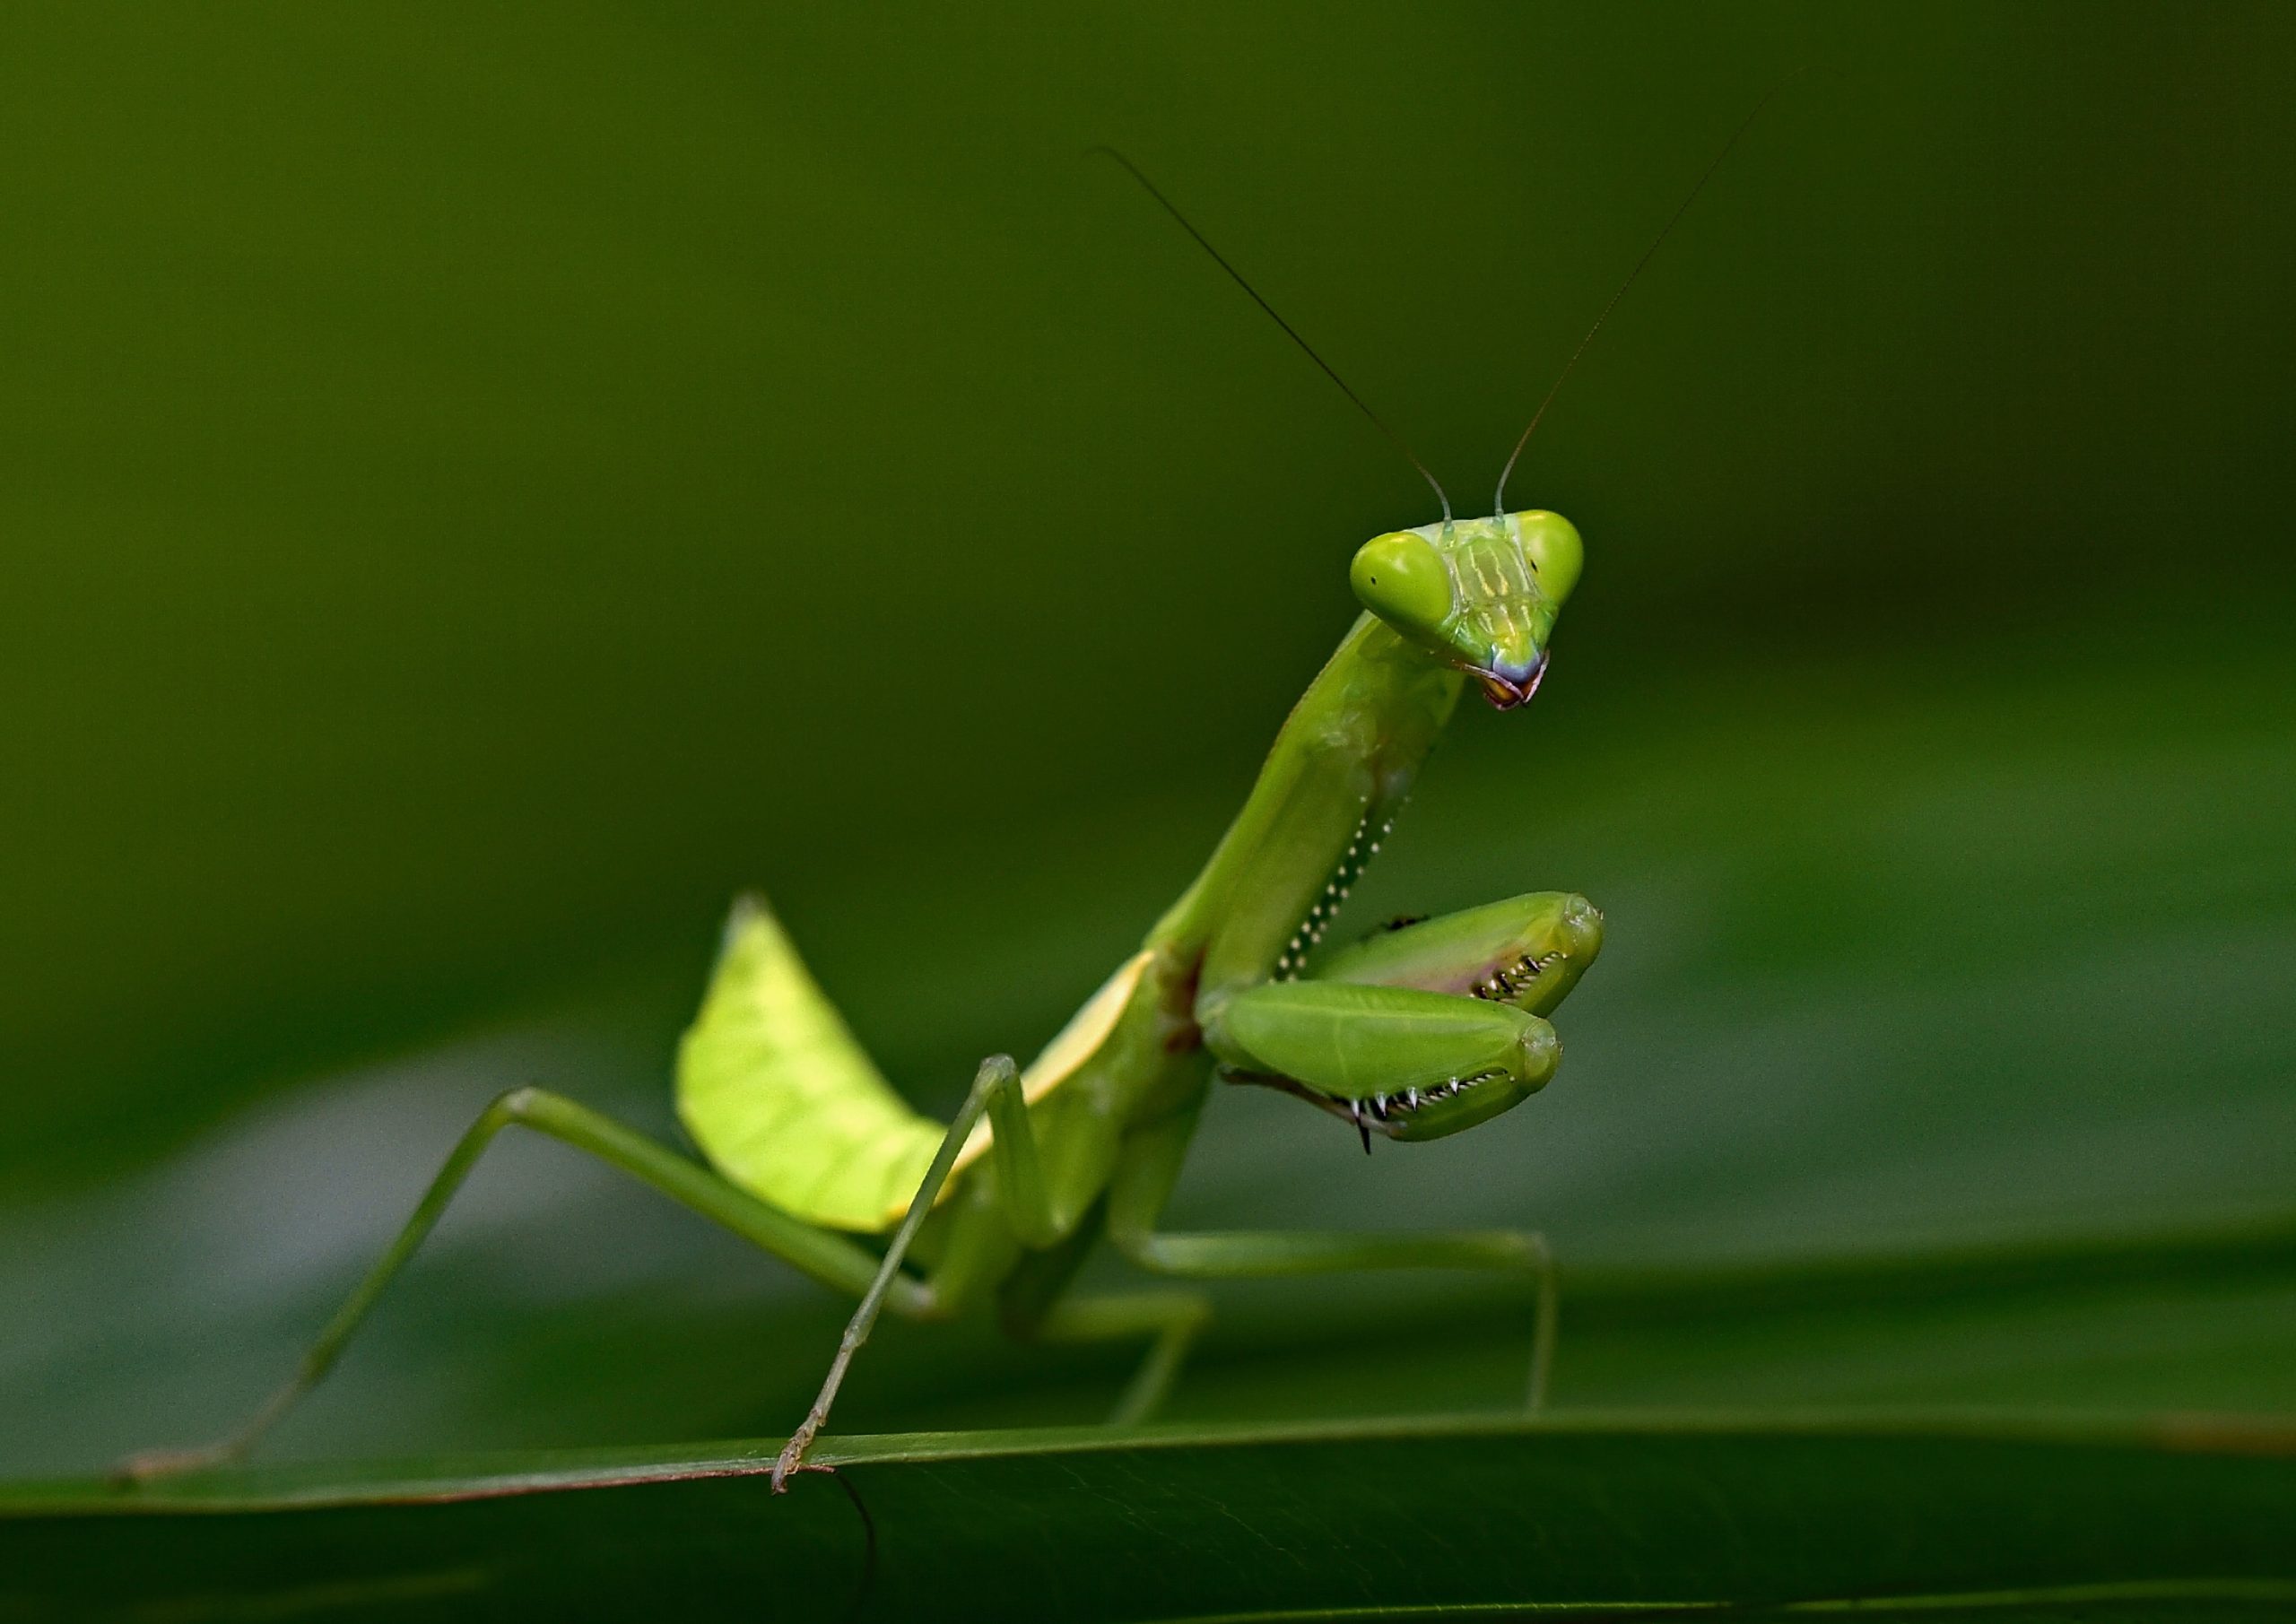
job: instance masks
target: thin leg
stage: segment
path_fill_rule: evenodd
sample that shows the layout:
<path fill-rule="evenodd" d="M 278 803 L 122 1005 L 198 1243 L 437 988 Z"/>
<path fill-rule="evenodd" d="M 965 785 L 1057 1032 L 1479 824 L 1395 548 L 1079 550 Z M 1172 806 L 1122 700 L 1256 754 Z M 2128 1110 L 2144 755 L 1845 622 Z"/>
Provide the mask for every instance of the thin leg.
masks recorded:
<path fill-rule="evenodd" d="M 293 1376 L 234 1434 L 210 1447 L 187 1451 L 156 1451 L 132 1457 L 117 1469 L 119 1476 L 136 1481 L 183 1470 L 229 1463 L 245 1456 L 292 1405 L 323 1378 L 381 1294 L 425 1239 L 489 1143 L 502 1128 L 517 1124 L 561 1141 L 622 1169 L 834 1289 L 857 1294 L 873 1286 L 879 1262 L 867 1248 L 837 1235 L 813 1228 L 738 1189 L 695 1162 L 572 1100 L 533 1088 L 521 1088 L 494 1100 L 457 1143 L 404 1228 L 307 1352 Z M 926 1314 L 934 1305 L 924 1285 L 906 1278 L 881 1288 L 879 1297 L 904 1314 Z"/>
<path fill-rule="evenodd" d="M 804 1457 L 823 1424 L 856 1352 L 865 1343 L 890 1293 L 910 1281 L 899 1274 L 900 1264 L 918 1230 L 935 1206 L 956 1158 L 975 1125 L 1000 1095 L 1009 1095 L 1013 1105 L 1019 1099 L 1018 1070 L 1009 1056 L 995 1055 L 983 1063 L 964 1102 L 960 1107 L 844 1333 L 825 1380 L 811 1409 L 777 1458 L 770 1475 L 773 1492 L 784 1492 L 788 1475 L 804 1468 Z M 1035 1177 L 1034 1143 L 1022 1112 L 1011 1110 L 1009 1103 L 998 1115 L 1015 1130 L 1007 1135 L 1006 1150 L 1019 1153 L 1025 1145 L 1032 1187 L 1040 1198 L 1042 1179 Z"/>
<path fill-rule="evenodd" d="M 1212 1316 L 1212 1304 L 1203 1294 L 1190 1291 L 1158 1290 L 1086 1296 L 1056 1305 L 1032 1331 L 1042 1341 L 1072 1343 L 1151 1337 L 1150 1350 L 1109 1418 L 1110 1426 L 1127 1426 L 1144 1420 L 1161 1405 L 1176 1382 L 1181 1364 L 1194 1342 Z"/>
<path fill-rule="evenodd" d="M 1535 1307 L 1526 1406 L 1534 1411 L 1544 1407 L 1550 1382 L 1556 1331 L 1557 1292 L 1551 1249 L 1543 1236 L 1532 1231 L 1497 1230 L 1383 1235 L 1281 1231 L 1193 1234 L 1127 1234 L 1116 1229 L 1114 1242 L 1133 1262 L 1155 1272 L 1187 1279 L 1265 1278 L 1321 1272 L 1413 1268 L 1446 1268 L 1528 1273 L 1535 1282 Z"/>
<path fill-rule="evenodd" d="M 1109 1235 L 1116 1247 L 1134 1263 L 1151 1272 L 1187 1279 L 1257 1278 L 1401 1268 L 1449 1268 L 1528 1273 L 1535 1282 L 1535 1314 L 1526 1401 L 1531 1411 L 1544 1406 L 1549 1384 L 1555 1341 L 1557 1294 L 1552 1255 L 1544 1237 L 1530 1231 L 1500 1230 L 1396 1234 L 1360 1234 L 1297 1231 L 1170 1234 L 1156 1229 L 1194 1125 L 1192 1116 L 1184 1116 L 1140 1135 L 1130 1143 L 1109 1198 Z"/>

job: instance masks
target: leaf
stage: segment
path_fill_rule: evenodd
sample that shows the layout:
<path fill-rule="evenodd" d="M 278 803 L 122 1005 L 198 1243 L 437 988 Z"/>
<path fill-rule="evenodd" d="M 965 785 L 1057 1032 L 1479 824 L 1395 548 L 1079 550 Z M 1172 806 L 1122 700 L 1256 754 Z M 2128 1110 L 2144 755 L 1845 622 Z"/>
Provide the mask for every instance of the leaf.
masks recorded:
<path fill-rule="evenodd" d="M 1317 9 L 1206 38 L 1187 8 L 1130 19 L 1114 52 L 1057 26 L 797 8 L 586 8 L 552 24 L 476 13 L 418 38 L 395 12 L 18 9 L 0 71 L 9 117 L 11 459 L 0 610 L 10 903 L 0 921 L 0 1473 L 57 1472 L 222 1427 L 290 1364 L 491 1092 L 537 1076 L 668 1133 L 665 1068 L 726 895 L 763 880 L 858 1035 L 921 1107 L 987 1054 L 1048 1035 L 1202 861 L 1287 701 L 1344 620 L 1346 550 L 1391 523 L 1408 470 L 1349 455 L 1319 387 L 1074 153 L 1110 136 L 1161 148 L 1196 209 L 1388 396 L 1431 404 L 1430 462 L 1465 458 L 1541 344 L 1571 342 L 1690 149 L 1777 75 L 1775 30 L 1615 22 L 1344 26 Z M 2279 533 L 2289 312 L 2268 240 L 2286 149 L 2284 41 L 2250 26 L 2065 29 L 2001 7 L 1963 22 L 1842 7 L 1813 48 L 1857 71 L 1807 76 L 1634 306 L 1540 442 L 1541 478 L 1598 554 L 1535 709 L 1465 720 L 1356 905 L 1363 922 L 1569 885 L 1610 910 L 1612 946 L 1561 1022 L 1570 1058 L 1538 1102 L 1463 1142 L 1366 1159 L 1282 1099 L 1218 1098 L 1178 1195 L 1190 1226 L 1537 1224 L 1566 1261 L 1562 1417 L 1760 1410 L 1759 1440 L 1839 1408 L 2296 1411 L 2296 1272 L 2269 1241 L 2049 1257 L 2066 1235 L 2138 1234 L 2278 1209 L 2296 1184 L 2296 785 Z M 335 1458 L 772 1434 L 818 1381 L 841 1306 L 552 1148 L 505 1142 L 278 1453 Z M 1452 1411 L 1498 1402 L 1522 1373 L 1519 1300 L 1337 1278 L 1229 1291 L 1176 1407 L 1183 1423 Z M 821 1484 L 707 1533 L 726 1481 L 422 1508 L 473 1525 L 469 1559 L 553 1580 L 555 1611 L 833 1611 L 856 1529 Z M 489 1591 L 359 1593 L 364 1510 L 13 1523 L 0 1572 L 27 1608 L 100 1599 L 196 1618 L 255 1581 L 272 1612 L 494 1606 Z M 1220 1515 L 1172 1537 L 1338 1589 L 1401 1528 L 1430 1593 L 1477 1516 L 1470 1436 L 1219 1446 Z M 1081 1562 L 1187 1450 L 855 1464 L 882 1489 L 886 1585 L 979 1517 L 942 1571 L 1028 1592 L 1048 1549 L 1077 1585 L 1177 1582 Z M 1126 1355 L 1004 1348 L 969 1329 L 885 1329 L 838 1418 L 858 1431 L 1087 1418 L 1106 1404 Z M 1613 1527 L 1695 1487 L 1727 1539 L 1655 1519 L 1718 1588 L 1770 1485 L 1830 1550 L 1874 1550 L 1947 1514 L 1895 1489 L 1995 1507 L 1994 1476 L 1853 1451 L 1833 1478 L 1680 1469 L 1601 1500 Z M 1540 128 L 1582 131 L 1545 248 L 1427 256 L 1430 233 L 1522 193 L 1522 97 L 1450 96 L 1431 119 L 1334 85 L 1441 86 L 1465 63 L 1519 64 L 1537 34 Z M 2143 1528 L 2057 1481 L 1962 1538 L 2172 1537 L 2188 1457 L 2152 1453 Z M 1610 1483 L 1589 1458 L 1509 1526 L 1600 1541 L 1567 1514 Z M 1123 1492 L 998 1499 L 996 1474 L 1114 1470 Z M 1358 288 L 1410 292 L 1408 320 L 1317 315 Z M 2053 195 L 2038 209 L 2031 155 L 2096 151 Z M 2007 1249 L 1890 1270 L 1875 1255 L 1984 1238 Z M 548 1018 L 463 1033 L 542 988 L 564 996 Z M 2198 343 L 2157 312 L 2202 310 L 2237 343 Z M 1931 139 L 1938 83 L 1958 84 L 1951 139 Z M 647 1588 L 580 1587 L 619 1559 Z M 2128 114 L 2170 83 L 2170 126 Z M 1327 1490 L 1320 1524 L 1268 1521 Z"/>
<path fill-rule="evenodd" d="M 0 1619 L 144 1618 L 735 1616 L 773 1596 L 799 1616 L 839 1616 L 865 1586 L 865 1617 L 962 1619 L 992 1596 L 1000 1616 L 1093 1619 L 1392 1616 L 1450 1606 L 1648 1609 L 1901 1599 L 1920 1617 L 1962 1609 L 1993 1619 L 2152 1615 L 2163 1607 L 2237 1619 L 2296 1604 L 2296 1421 L 2201 1412 L 2081 1414 L 2065 1396 L 2126 1399 L 2146 1377 L 2098 1356 L 2142 1350 L 2150 1324 L 2169 1319 L 2170 1389 L 2195 1392 L 2196 1347 L 2215 1350 L 2220 1397 L 2296 1411 L 2285 1350 L 2296 1284 L 2296 1222 L 2048 1247 L 2011 1247 L 1729 1271 L 1581 1272 L 1568 1289 L 1565 1381 L 1584 1391 L 1665 1390 L 1668 1368 L 1735 1394 L 1732 1406 L 1567 1408 L 1544 1418 L 1431 1416 L 1310 1423 L 1194 1422 L 1125 1434 L 1072 1427 L 827 1438 L 815 1458 L 839 1470 L 775 1501 L 761 1476 L 778 1444 L 525 1452 L 375 1465 L 259 1466 L 123 1489 L 84 1478 L 0 1490 Z M 1439 1318 L 1400 1345 L 1368 1324 L 1322 1352 L 1293 1335 L 1217 1361 L 1190 1385 L 1195 1403 L 1250 1411 L 1409 1393 L 1434 1347 L 1434 1391 L 1519 1379 L 1523 1346 L 1512 1316 L 1494 1333 Z M 2004 1374 L 2055 1398 L 2049 1410 L 1971 1405 L 1989 1378 L 1972 1349 L 2007 1349 Z M 1828 1405 L 1827 1393 L 1891 1390 L 1920 1405 Z M 1929 1374 L 1961 1403 L 1940 1403 L 1918 1380 Z"/>
<path fill-rule="evenodd" d="M 1343 1427 L 1170 1429 L 1132 1437 L 1075 1429 L 831 1439 L 819 1455 L 838 1477 L 804 1476 L 779 1500 L 761 1476 L 772 1446 L 523 1455 L 397 1469 L 229 1472 L 126 1496 L 92 1485 L 17 1489 L 0 1505 L 0 1619 L 148 1618 L 831 1617 L 932 1620 L 982 1616 L 1102 1620 L 1408 1616 L 1436 1608 L 1666 1609 L 1900 1600 L 1909 1614 L 1968 1611 L 1991 1618 L 2152 1616 L 2164 1608 L 2257 1618 L 2296 1603 L 2296 1427 L 2203 1419 L 2085 1424 L 1858 1412 L 1785 1422 L 1724 1412 L 1619 1413 L 1528 1420 L 1461 1419 Z"/>

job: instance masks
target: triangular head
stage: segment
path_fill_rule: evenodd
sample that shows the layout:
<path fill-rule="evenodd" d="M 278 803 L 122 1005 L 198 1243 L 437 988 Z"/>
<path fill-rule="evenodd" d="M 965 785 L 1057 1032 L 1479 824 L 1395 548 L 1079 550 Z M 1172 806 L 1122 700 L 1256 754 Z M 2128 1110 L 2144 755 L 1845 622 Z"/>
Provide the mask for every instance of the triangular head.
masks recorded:
<path fill-rule="evenodd" d="M 1583 544 L 1570 521 L 1545 510 L 1530 510 L 1472 520 L 1448 520 L 1377 536 L 1359 549 L 1351 569 L 1351 583 L 1363 606 L 1419 649 L 1474 678 L 1495 708 L 1509 709 L 1528 701 L 1545 673 L 1553 624 L 1582 571 Z"/>

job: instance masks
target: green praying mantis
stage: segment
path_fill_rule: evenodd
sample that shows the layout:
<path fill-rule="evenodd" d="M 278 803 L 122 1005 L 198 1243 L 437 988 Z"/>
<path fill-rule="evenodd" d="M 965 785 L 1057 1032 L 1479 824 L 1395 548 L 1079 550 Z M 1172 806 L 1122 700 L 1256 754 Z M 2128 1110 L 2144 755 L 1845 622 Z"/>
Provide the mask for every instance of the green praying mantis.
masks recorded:
<path fill-rule="evenodd" d="M 539 1087 L 505 1092 L 466 1131 L 399 1232 L 274 1396 L 221 1444 L 134 1456 L 119 1469 L 127 1481 L 239 1460 L 321 1378 L 502 1129 L 520 1125 L 598 1158 L 858 1302 L 816 1399 L 771 1468 L 775 1491 L 801 1469 L 853 1359 L 882 1312 L 928 1321 L 992 1309 L 1013 1335 L 1052 1342 L 1144 1341 L 1146 1351 L 1110 1420 L 1141 1421 L 1167 1396 L 1212 1310 L 1208 1298 L 1184 1284 L 1089 1295 L 1069 1290 L 1085 1255 L 1103 1239 L 1145 1273 L 1178 1282 L 1423 1267 L 1523 1276 L 1535 1299 L 1526 1403 L 1544 1403 L 1555 1345 L 1556 1279 L 1547 1243 L 1532 1231 L 1171 1233 L 1161 1222 L 1213 1080 L 1279 1090 L 1341 1121 L 1361 1143 L 1435 1140 L 1488 1123 L 1545 1087 L 1561 1059 L 1551 1016 L 1597 956 L 1603 916 L 1583 896 L 1540 891 L 1390 928 L 1329 954 L 1318 946 L 1357 878 L 1377 855 L 1432 746 L 1470 684 L 1501 712 L 1524 706 L 1546 675 L 1556 621 L 1582 574 L 1581 536 L 1557 513 L 1504 508 L 1508 475 L 1579 355 L 1738 138 L 1735 133 L 1582 339 L 1501 471 L 1492 517 L 1460 520 L 1427 467 L 1128 159 L 1114 157 L 1406 456 L 1443 504 L 1439 521 L 1376 535 L 1355 552 L 1348 573 L 1362 612 L 1285 720 L 1243 807 L 1194 881 L 1026 1069 L 1000 1055 L 984 1062 L 951 1123 L 921 1116 L 879 1074 L 761 898 L 735 903 L 701 1008 L 677 1051 L 677 1114 L 706 1164 Z"/>

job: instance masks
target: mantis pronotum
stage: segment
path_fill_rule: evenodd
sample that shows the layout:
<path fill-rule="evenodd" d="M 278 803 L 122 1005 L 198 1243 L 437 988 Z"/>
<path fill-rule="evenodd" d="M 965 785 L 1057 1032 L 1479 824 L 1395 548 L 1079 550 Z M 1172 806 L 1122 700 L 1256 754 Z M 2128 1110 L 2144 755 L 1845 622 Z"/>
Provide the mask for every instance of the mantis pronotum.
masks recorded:
<path fill-rule="evenodd" d="M 1527 1402 L 1543 1403 L 1554 1344 L 1554 1279 L 1545 1242 L 1531 1231 L 1169 1233 L 1158 1227 L 1213 1080 L 1277 1088 L 1342 1120 L 1361 1142 L 1440 1138 L 1492 1119 L 1544 1087 L 1561 1055 L 1547 1019 L 1596 956 L 1602 916 L 1578 895 L 1537 892 L 1388 929 L 1328 956 L 1317 950 L 1352 883 L 1378 852 L 1428 752 L 1470 682 L 1500 711 L 1526 704 L 1545 676 L 1554 621 L 1581 574 L 1581 538 L 1558 514 L 1504 509 L 1507 477 L 1555 392 L 1551 388 L 1501 472 L 1493 517 L 1459 520 L 1426 466 L 1130 162 L 1112 153 L 1413 463 L 1443 504 L 1440 520 L 1375 536 L 1355 552 L 1349 577 L 1363 611 L 1285 722 L 1245 804 L 1196 881 L 1027 1069 L 999 1055 L 983 1064 L 952 1124 L 921 1117 L 878 1074 L 761 899 L 736 902 L 705 1001 L 677 1055 L 678 1111 L 706 1166 L 557 1094 L 522 1087 L 495 1099 L 457 1144 L 412 1216 L 277 1394 L 222 1444 L 134 1457 L 121 1470 L 131 1480 L 240 1458 L 329 1368 L 378 1298 L 422 1243 L 495 1134 L 514 1124 L 560 1140 L 620 1168 L 859 1302 L 816 1402 L 775 1463 L 774 1488 L 800 1468 L 848 1367 L 881 1311 L 932 1320 L 992 1307 L 1015 1335 L 1057 1341 L 1145 1340 L 1149 1348 L 1111 1419 L 1138 1421 L 1165 1397 L 1211 1310 L 1204 1294 L 1180 1286 L 1080 1297 L 1066 1290 L 1084 1255 L 1101 1238 L 1149 1274 L 1187 1281 L 1425 1266 L 1522 1273 L 1536 1290 Z M 1602 312 L 1605 317 L 1722 160 L 1718 155 Z M 1599 317 L 1556 381 L 1557 390 L 1603 322 Z"/>

